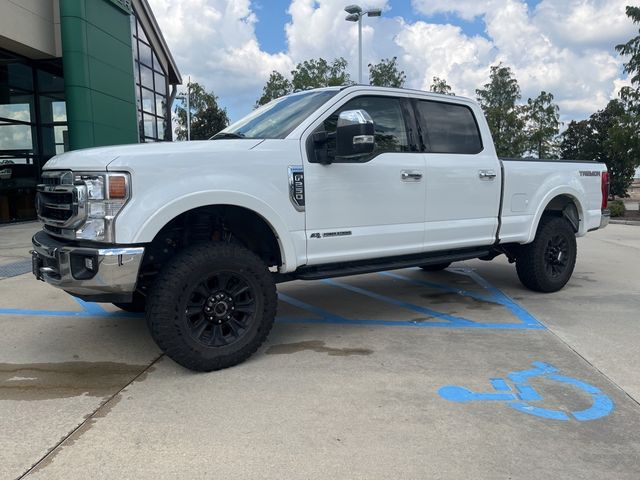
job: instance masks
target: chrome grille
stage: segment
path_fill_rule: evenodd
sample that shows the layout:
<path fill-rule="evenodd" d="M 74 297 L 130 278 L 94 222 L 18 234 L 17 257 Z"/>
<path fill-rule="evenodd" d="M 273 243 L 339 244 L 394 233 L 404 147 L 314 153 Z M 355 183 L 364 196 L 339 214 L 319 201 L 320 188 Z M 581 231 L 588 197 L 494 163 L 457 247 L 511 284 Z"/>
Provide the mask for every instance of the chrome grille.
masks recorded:
<path fill-rule="evenodd" d="M 36 207 L 38 216 L 45 225 L 45 229 L 62 236 L 75 236 L 74 230 L 83 224 L 86 219 L 87 202 L 86 197 L 86 188 L 85 184 L 74 185 L 73 181 L 74 177 L 72 171 L 46 171 L 42 173 L 43 183 L 37 186 Z"/>

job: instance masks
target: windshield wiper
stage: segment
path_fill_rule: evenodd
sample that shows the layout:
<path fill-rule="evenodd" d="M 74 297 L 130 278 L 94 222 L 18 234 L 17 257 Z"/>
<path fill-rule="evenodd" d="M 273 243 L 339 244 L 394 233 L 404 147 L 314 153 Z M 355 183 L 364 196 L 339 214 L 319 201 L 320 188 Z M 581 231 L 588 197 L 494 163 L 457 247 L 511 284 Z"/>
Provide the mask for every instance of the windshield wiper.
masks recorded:
<path fill-rule="evenodd" d="M 231 139 L 246 138 L 244 134 L 240 133 L 228 132 L 220 132 L 211 137 L 211 140 L 218 139 Z"/>

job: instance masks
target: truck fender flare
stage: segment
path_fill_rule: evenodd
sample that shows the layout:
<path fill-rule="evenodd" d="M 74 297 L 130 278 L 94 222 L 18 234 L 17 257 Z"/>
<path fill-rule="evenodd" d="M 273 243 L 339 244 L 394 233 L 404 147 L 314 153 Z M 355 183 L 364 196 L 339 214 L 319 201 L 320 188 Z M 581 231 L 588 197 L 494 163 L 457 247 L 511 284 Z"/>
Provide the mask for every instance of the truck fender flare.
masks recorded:
<path fill-rule="evenodd" d="M 282 261 L 282 271 L 289 271 L 297 269 L 297 263 L 295 247 L 285 222 L 267 203 L 257 197 L 234 191 L 221 191 L 217 190 L 208 192 L 197 192 L 177 198 L 165 205 L 148 218 L 135 234 L 132 243 L 150 243 L 162 228 L 178 216 L 190 210 L 201 207 L 220 205 L 226 205 L 244 208 L 253 212 L 260 216 L 272 230 L 278 242 Z"/>
<path fill-rule="evenodd" d="M 580 235 L 584 233 L 584 209 L 582 200 L 583 194 L 577 190 L 567 186 L 561 186 L 553 189 L 544 197 L 537 210 L 530 228 L 526 243 L 530 243 L 534 240 L 541 218 L 551 202 L 558 197 L 563 196 L 568 196 L 573 202 L 573 206 L 569 205 L 562 210 L 562 214 L 571 224 L 577 234 Z"/>

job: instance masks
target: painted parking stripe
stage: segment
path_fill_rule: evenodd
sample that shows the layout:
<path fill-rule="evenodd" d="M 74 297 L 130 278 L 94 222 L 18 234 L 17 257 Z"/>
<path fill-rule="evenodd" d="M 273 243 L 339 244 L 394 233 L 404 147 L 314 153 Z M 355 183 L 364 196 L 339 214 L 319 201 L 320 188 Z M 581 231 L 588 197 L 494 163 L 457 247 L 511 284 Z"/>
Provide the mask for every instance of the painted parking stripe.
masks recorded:
<path fill-rule="evenodd" d="M 538 330 L 546 328 L 523 308 L 471 269 L 463 267 L 447 269 L 452 273 L 467 276 L 484 289 L 487 293 L 479 293 L 462 289 L 456 289 L 446 285 L 406 277 L 400 274 L 387 272 L 380 274 L 399 280 L 469 297 L 503 306 L 513 314 L 519 321 L 511 323 L 502 323 L 480 322 L 465 318 L 455 316 L 429 308 L 417 305 L 388 296 L 378 294 L 369 290 L 334 280 L 323 280 L 325 284 L 384 302 L 394 307 L 411 310 L 430 317 L 434 320 L 414 320 L 404 321 L 392 318 L 386 319 L 357 319 L 345 318 L 325 309 L 305 302 L 287 293 L 278 292 L 279 300 L 310 313 L 313 317 L 287 316 L 278 316 L 275 321 L 282 323 L 320 324 L 325 323 L 361 326 L 428 328 L 459 328 L 513 330 Z M 74 298 L 81 307 L 81 311 L 45 310 L 6 308 L 0 308 L 0 315 L 53 316 L 76 317 L 119 317 L 136 318 L 142 315 L 121 311 L 115 312 L 107 311 L 98 304 L 87 302 Z"/>

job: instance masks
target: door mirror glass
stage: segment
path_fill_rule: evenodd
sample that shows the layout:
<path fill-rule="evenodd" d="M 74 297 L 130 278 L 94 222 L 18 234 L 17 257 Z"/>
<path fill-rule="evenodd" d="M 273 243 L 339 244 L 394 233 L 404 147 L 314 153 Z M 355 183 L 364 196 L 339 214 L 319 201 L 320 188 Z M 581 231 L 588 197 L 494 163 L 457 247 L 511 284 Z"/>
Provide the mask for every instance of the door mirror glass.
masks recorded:
<path fill-rule="evenodd" d="M 339 114 L 336 131 L 336 158 L 347 158 L 371 154 L 375 148 L 374 123 L 370 115 L 363 109 L 343 111 Z"/>

